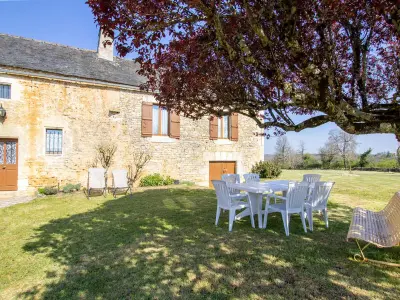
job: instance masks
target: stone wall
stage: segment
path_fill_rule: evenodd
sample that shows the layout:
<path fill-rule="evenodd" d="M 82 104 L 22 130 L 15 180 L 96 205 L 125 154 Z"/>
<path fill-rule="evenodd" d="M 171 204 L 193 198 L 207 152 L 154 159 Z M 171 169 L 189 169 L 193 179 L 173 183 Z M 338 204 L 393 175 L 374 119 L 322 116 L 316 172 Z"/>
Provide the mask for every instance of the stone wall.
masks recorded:
<path fill-rule="evenodd" d="M 11 77 L 0 75 L 0 82 L 8 82 L 12 84 L 12 99 L 8 100 L 0 99 L 7 111 L 7 119 L 0 126 L 0 137 L 11 137 L 19 139 L 19 190 L 41 186 L 80 182 L 86 186 L 87 170 L 93 160 L 96 146 L 103 142 L 113 142 L 118 147 L 113 168 L 126 168 L 132 161 L 133 154 L 141 149 L 149 152 L 153 156 L 145 171 L 147 173 L 159 172 L 177 179 L 191 181 L 208 186 L 209 168 L 209 161 L 237 161 L 237 173 L 248 172 L 253 163 L 263 158 L 263 138 L 255 136 L 253 132 L 260 132 L 253 121 L 243 116 L 239 115 L 239 142 L 221 140 L 213 141 L 209 139 L 209 122 L 206 118 L 196 121 L 181 117 L 181 140 L 172 139 L 168 137 L 141 137 L 141 102 L 154 100 L 152 96 L 141 92 L 55 81 L 22 77 Z M 45 155 L 45 136 L 46 128 L 63 129 L 63 155 Z M 119 113 L 110 115 L 110 111 Z"/>

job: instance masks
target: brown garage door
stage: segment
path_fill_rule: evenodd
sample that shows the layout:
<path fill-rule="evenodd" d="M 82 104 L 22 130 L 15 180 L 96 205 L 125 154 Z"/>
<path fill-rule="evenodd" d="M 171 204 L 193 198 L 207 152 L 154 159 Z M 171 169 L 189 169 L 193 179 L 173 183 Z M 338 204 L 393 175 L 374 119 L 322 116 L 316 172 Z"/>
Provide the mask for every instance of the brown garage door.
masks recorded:
<path fill-rule="evenodd" d="M 218 161 L 214 161 L 209 163 L 209 186 L 213 188 L 211 180 L 221 180 L 221 176 L 224 174 L 235 174 L 236 172 L 236 162 Z"/>
<path fill-rule="evenodd" d="M 0 191 L 13 191 L 17 190 L 18 172 L 18 140 L 14 139 L 0 139 Z"/>

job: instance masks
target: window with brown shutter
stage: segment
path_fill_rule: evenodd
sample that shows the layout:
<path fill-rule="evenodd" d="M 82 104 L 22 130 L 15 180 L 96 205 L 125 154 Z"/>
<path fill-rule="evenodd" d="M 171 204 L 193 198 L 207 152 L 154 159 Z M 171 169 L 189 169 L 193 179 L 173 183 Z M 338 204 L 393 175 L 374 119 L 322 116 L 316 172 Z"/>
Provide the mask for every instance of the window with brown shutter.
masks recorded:
<path fill-rule="evenodd" d="M 180 116 L 174 112 L 170 112 L 169 132 L 170 137 L 173 138 L 179 139 L 180 137 Z"/>
<path fill-rule="evenodd" d="M 230 139 L 233 141 L 238 141 L 238 115 L 237 113 L 233 113 L 230 117 L 230 124 L 231 128 Z"/>
<path fill-rule="evenodd" d="M 142 105 L 142 130 L 141 130 L 143 138 L 144 137 L 151 137 L 152 135 L 152 123 L 153 107 L 153 103 L 145 102 L 143 102 Z"/>
<path fill-rule="evenodd" d="M 214 116 L 211 116 L 210 119 L 210 136 L 210 140 L 217 140 L 218 138 L 218 117 Z"/>

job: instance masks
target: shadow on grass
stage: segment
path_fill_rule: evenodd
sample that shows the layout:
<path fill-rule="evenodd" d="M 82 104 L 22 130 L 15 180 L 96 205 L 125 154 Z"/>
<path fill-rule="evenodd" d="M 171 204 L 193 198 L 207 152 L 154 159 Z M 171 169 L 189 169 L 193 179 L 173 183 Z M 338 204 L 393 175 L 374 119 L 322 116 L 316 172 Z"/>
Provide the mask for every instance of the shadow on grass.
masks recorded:
<path fill-rule="evenodd" d="M 214 226 L 216 201 L 214 191 L 206 190 L 171 189 L 167 190 L 150 190 L 140 193 L 135 193 L 133 199 L 125 197 L 107 201 L 97 209 L 65 218 L 55 220 L 38 228 L 34 237 L 24 245 L 24 250 L 35 255 L 46 255 L 63 268 L 48 272 L 45 285 L 31 288 L 19 296 L 23 298 L 65 299 L 88 298 L 123 299 L 127 298 L 144 299 L 158 299 L 181 298 L 189 299 L 268 298 L 351 298 L 355 297 L 366 298 L 377 295 L 394 298 L 398 293 L 398 278 L 390 278 L 389 270 L 377 268 L 368 264 L 361 265 L 349 260 L 355 245 L 345 242 L 351 210 L 346 206 L 334 205 L 331 212 L 329 229 L 325 229 L 322 222 L 317 219 L 314 233 L 304 233 L 299 217 L 292 216 L 290 237 L 285 236 L 280 215 L 271 215 L 267 230 L 252 229 L 248 218 L 235 223 L 233 232 L 228 232 L 227 213 L 222 214 L 219 227 Z M 393 250 L 389 254 L 400 261 L 400 253 Z"/>

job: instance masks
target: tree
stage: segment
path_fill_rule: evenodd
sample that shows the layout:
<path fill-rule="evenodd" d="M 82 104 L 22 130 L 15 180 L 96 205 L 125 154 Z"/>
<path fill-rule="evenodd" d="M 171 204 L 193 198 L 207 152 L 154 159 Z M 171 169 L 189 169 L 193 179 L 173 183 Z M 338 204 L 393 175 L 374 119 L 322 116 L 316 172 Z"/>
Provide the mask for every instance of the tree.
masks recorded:
<path fill-rule="evenodd" d="M 333 160 L 334 160 L 338 153 L 336 148 L 332 141 L 328 140 L 323 147 L 320 148 L 319 151 L 320 156 L 322 165 L 323 168 L 328 169 L 330 168 Z"/>
<path fill-rule="evenodd" d="M 140 72 L 147 80 L 143 87 L 157 93 L 156 97 L 161 104 L 186 116 L 196 119 L 210 115 L 222 115 L 237 112 L 253 118 L 262 129 L 274 127 L 277 131 L 299 131 L 333 121 L 343 130 L 352 134 L 377 133 L 395 133 L 400 141 L 400 8 L 398 0 L 315 0 L 274 0 L 270 1 L 250 0 L 189 1 L 183 0 L 145 1 L 107 0 L 86 0 L 102 30 L 115 40 L 117 51 L 123 56 L 133 51 L 137 55 L 136 62 L 140 64 Z M 306 115 L 306 120 L 297 123 L 290 117 L 294 114 Z"/>
<path fill-rule="evenodd" d="M 397 154 L 396 152 L 397 158 L 397 163 L 399 168 L 400 166 L 400 144 L 399 147 L 397 149 Z"/>
<path fill-rule="evenodd" d="M 299 143 L 299 148 L 298 152 L 302 158 L 303 158 L 303 157 L 305 153 L 305 143 L 302 139 Z"/>
<path fill-rule="evenodd" d="M 333 146 L 342 159 L 343 163 L 345 169 L 352 167 L 349 162 L 351 158 L 355 156 L 355 152 L 357 145 L 356 136 L 347 133 L 341 130 L 331 130 L 329 133 L 329 141 Z"/>
<path fill-rule="evenodd" d="M 359 162 L 359 166 L 362 167 L 366 167 L 369 163 L 368 157 L 371 153 L 372 152 L 372 148 L 370 148 L 364 152 L 360 155 Z"/>
<path fill-rule="evenodd" d="M 274 158 L 277 163 L 284 167 L 289 168 L 293 166 L 293 150 L 286 136 L 284 135 L 278 137 L 275 148 L 275 158 Z"/>

